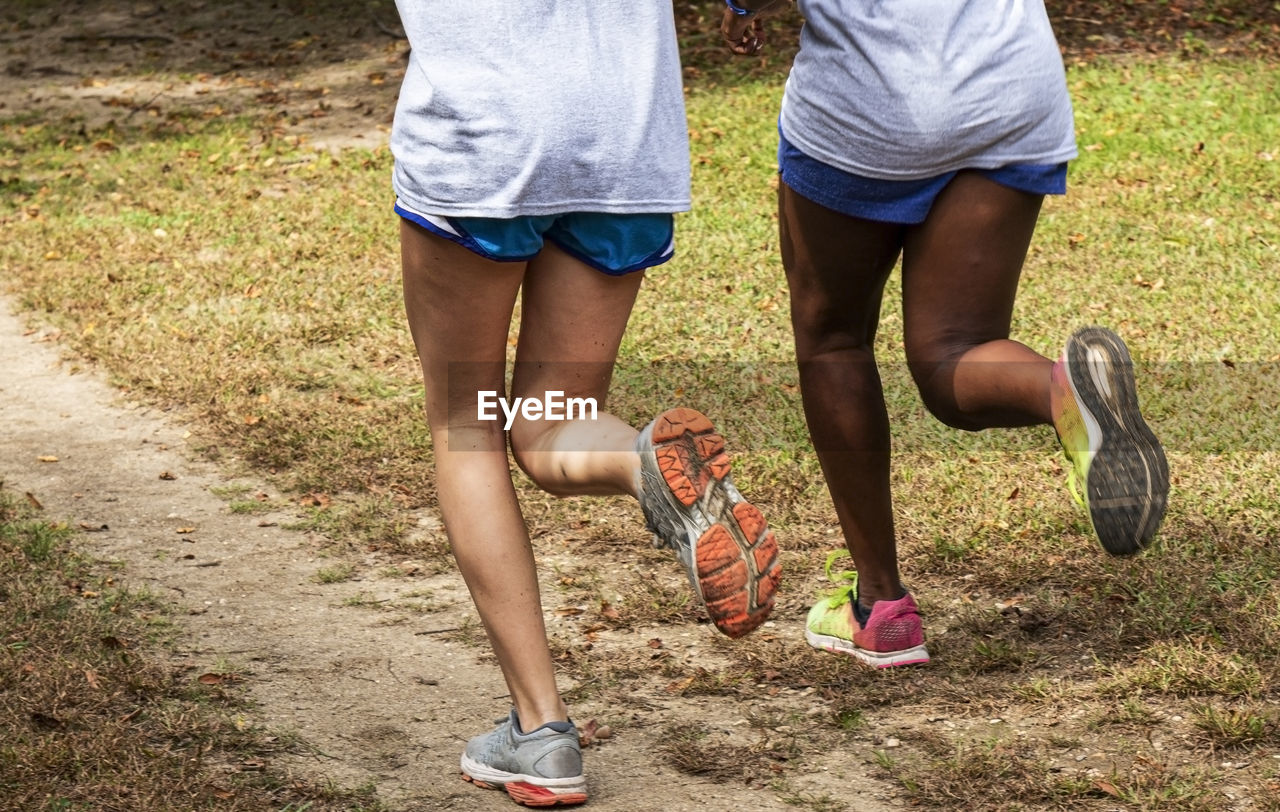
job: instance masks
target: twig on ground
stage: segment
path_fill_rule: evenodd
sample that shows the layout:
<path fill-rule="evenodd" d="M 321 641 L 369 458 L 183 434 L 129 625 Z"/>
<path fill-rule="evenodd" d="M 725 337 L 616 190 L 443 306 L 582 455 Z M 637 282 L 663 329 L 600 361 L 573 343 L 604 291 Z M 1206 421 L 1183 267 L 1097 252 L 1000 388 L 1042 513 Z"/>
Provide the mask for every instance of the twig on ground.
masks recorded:
<path fill-rule="evenodd" d="M 161 35 L 109 34 L 85 34 L 83 35 L 64 35 L 61 39 L 65 42 L 79 42 L 102 41 L 117 43 L 130 43 L 159 42 L 167 44 L 171 44 L 175 41 L 169 37 Z"/>

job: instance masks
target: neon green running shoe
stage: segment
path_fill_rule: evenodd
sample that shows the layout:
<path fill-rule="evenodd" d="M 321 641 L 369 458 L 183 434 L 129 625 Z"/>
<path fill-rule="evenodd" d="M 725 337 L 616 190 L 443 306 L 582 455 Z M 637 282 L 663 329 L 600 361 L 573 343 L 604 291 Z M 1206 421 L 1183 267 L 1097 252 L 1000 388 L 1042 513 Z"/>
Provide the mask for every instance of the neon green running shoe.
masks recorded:
<path fill-rule="evenodd" d="M 857 602 L 857 571 L 846 570 L 832 576 L 832 566 L 835 560 L 848 554 L 839 549 L 828 556 L 825 566 L 826 576 L 838 585 L 837 589 L 814 605 L 808 614 L 805 633 L 806 641 L 813 647 L 854 657 L 864 663 L 880 668 L 930 662 L 924 643 L 922 623 L 917 605 L 909 592 L 894 601 L 877 601 L 868 613 Z"/>
<path fill-rule="evenodd" d="M 1053 366 L 1052 381 L 1059 402 L 1053 422 L 1061 444 L 1072 465 L 1068 482 L 1073 498 L 1088 510 L 1093 529 L 1103 547 L 1114 556 L 1135 554 L 1150 543 L 1165 513 L 1169 488 L 1168 466 L 1163 448 L 1142 417 L 1139 409 L 1131 357 L 1122 340 L 1113 332 L 1096 326 L 1077 331 L 1068 340 L 1061 359 Z"/>

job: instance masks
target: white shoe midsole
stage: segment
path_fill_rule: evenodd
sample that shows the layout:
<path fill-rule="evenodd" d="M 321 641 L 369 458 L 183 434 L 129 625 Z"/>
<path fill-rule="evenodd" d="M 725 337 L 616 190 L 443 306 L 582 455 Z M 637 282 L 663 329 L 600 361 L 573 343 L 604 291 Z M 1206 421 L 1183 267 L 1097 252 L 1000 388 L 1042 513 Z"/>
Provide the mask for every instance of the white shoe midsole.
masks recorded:
<path fill-rule="evenodd" d="M 471 778 L 488 784 L 503 785 L 510 783 L 525 783 L 551 790 L 559 794 L 574 792 L 585 792 L 586 780 L 584 775 L 562 778 L 547 778 L 503 771 L 473 760 L 464 754 L 461 758 L 461 770 Z"/>

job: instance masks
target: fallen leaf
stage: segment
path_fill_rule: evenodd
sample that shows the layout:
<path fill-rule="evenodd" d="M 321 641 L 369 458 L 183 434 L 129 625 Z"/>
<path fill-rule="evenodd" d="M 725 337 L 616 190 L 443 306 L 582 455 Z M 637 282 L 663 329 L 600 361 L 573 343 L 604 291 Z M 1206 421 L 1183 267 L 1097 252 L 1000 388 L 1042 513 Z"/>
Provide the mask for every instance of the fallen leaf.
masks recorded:
<path fill-rule="evenodd" d="M 33 494 L 29 492 L 25 492 L 24 495 L 30 505 L 38 510 L 43 510 L 43 506 Z"/>
<path fill-rule="evenodd" d="M 1113 797 L 1120 797 L 1120 794 L 1117 788 L 1109 782 L 1105 781 L 1096 781 L 1094 785 L 1096 789 L 1100 790 L 1104 793 Z"/>
<path fill-rule="evenodd" d="M 603 601 L 601 605 L 600 615 L 610 620 L 616 621 L 620 619 L 620 613 L 607 601 Z"/>
<path fill-rule="evenodd" d="M 168 471 L 164 471 L 159 474 L 159 479 L 163 480 L 168 481 L 176 480 L 178 478 L 175 475 Z"/>
<path fill-rule="evenodd" d="M 567 607 L 562 607 L 555 610 L 555 615 L 562 617 L 567 617 L 581 615 L 584 611 L 583 607 L 569 606 Z"/>
<path fill-rule="evenodd" d="M 331 499 L 327 494 L 313 492 L 303 496 L 300 500 L 300 504 L 305 507 L 327 508 L 331 503 Z"/>
<path fill-rule="evenodd" d="M 579 727 L 579 739 L 581 748 L 590 746 L 597 741 L 611 738 L 612 734 L 611 728 L 607 725 L 600 725 L 594 718 L 585 724 Z"/>
<path fill-rule="evenodd" d="M 665 689 L 667 693 L 678 694 L 682 694 L 692 685 L 696 678 L 696 675 L 671 683 Z"/>
<path fill-rule="evenodd" d="M 198 682 L 208 685 L 220 685 L 226 683 L 238 682 L 241 678 L 237 675 L 232 673 L 218 673 L 210 672 L 200 675 L 197 679 Z"/>
<path fill-rule="evenodd" d="M 109 530 L 108 525 L 104 523 L 100 525 L 93 525 L 83 522 L 78 525 L 84 532 L 100 532 Z"/>
<path fill-rule="evenodd" d="M 59 458 L 57 456 L 49 455 L 43 455 L 36 458 L 41 462 L 49 463 L 58 462 Z"/>
<path fill-rule="evenodd" d="M 660 638 L 653 638 L 648 641 L 648 646 L 653 649 L 662 649 L 663 644 Z"/>
<path fill-rule="evenodd" d="M 175 531 L 179 534 L 188 534 L 193 532 L 197 529 L 193 526 L 188 526 L 184 527 L 180 527 Z"/>
<path fill-rule="evenodd" d="M 91 688 L 95 690 L 100 690 L 100 685 L 98 681 L 98 675 L 92 670 L 85 670 L 84 675 Z"/>

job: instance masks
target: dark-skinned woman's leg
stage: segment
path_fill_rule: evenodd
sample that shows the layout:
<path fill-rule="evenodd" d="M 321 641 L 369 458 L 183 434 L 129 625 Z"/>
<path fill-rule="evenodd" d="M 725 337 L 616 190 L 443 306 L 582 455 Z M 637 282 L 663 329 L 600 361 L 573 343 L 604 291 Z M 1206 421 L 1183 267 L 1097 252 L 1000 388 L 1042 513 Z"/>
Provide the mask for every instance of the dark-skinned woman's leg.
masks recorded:
<path fill-rule="evenodd" d="M 781 253 L 790 291 L 792 324 L 806 420 L 848 547 L 858 569 L 863 604 L 903 594 L 898 572 L 889 480 L 890 452 L 889 425 L 874 349 L 884 285 L 897 260 L 904 228 L 896 225 L 853 218 L 809 201 L 782 183 L 779 194 Z"/>
<path fill-rule="evenodd" d="M 1023 264 L 1038 216 L 1042 197 L 1010 189 L 973 172 L 960 172 L 936 199 L 925 222 L 908 230 L 903 249 L 903 294 L 904 338 L 909 366 L 925 404 L 936 417 L 954 427 L 971 430 L 1051 423 L 1050 380 L 1052 361 L 1009 338 L 1013 308 Z"/>

